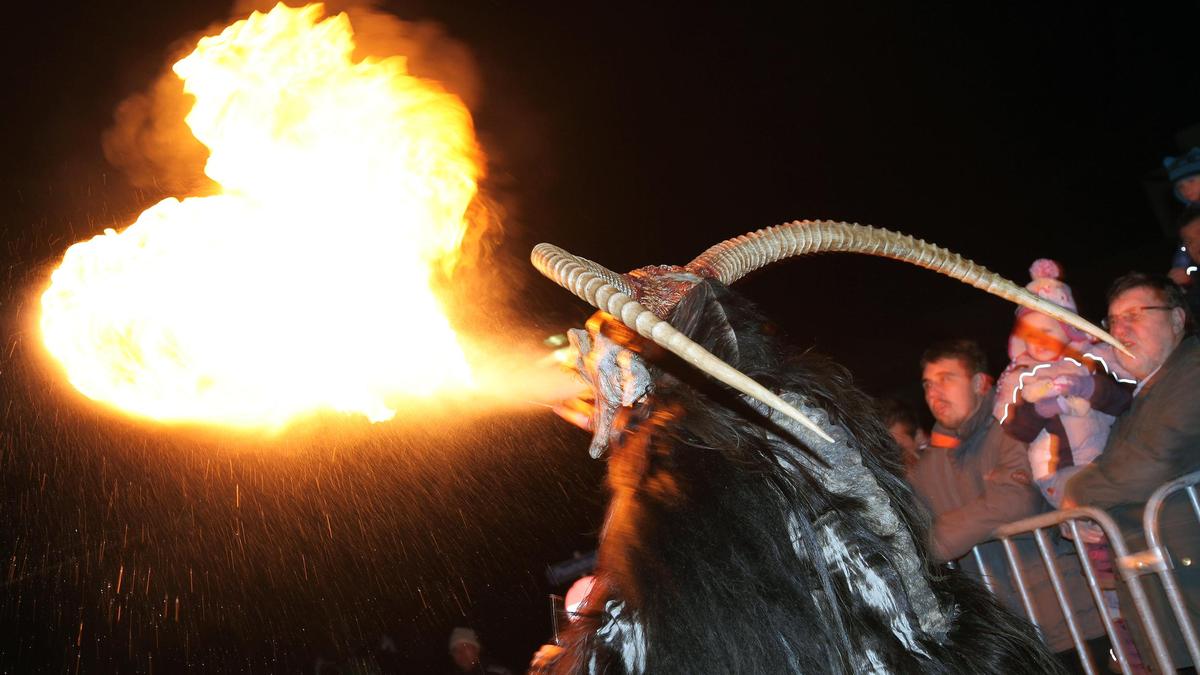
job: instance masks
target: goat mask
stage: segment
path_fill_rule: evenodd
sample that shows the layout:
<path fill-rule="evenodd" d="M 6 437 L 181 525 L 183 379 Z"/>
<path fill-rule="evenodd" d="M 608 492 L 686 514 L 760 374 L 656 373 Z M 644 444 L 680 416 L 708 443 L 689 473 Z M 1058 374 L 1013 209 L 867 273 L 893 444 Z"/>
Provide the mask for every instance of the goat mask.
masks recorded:
<path fill-rule="evenodd" d="M 597 308 L 618 318 L 624 325 L 716 379 L 796 421 L 827 442 L 834 440 L 815 422 L 786 401 L 693 342 L 666 322 L 671 310 L 687 292 L 704 278 L 712 278 L 728 285 L 754 271 L 785 258 L 831 252 L 863 253 L 905 261 L 946 275 L 1080 329 L 1128 354 L 1126 348 L 1108 333 L 1073 312 L 1051 302 L 969 260 L 940 247 L 902 234 L 859 224 L 828 221 L 797 221 L 743 235 L 714 245 L 685 266 L 649 266 L 621 275 L 545 242 L 536 246 L 531 253 L 532 264 L 543 274 Z M 617 358 L 613 343 L 584 344 L 586 336 L 576 331 L 573 341 L 582 358 L 577 368 L 598 393 L 597 408 L 592 420 L 592 454 L 597 457 L 605 445 L 615 403 L 629 408 L 636 400 L 638 388 L 648 386 L 648 378 L 639 379 L 630 360 Z M 586 355 L 592 348 L 607 356 L 593 360 L 595 367 L 585 368 Z M 629 384 L 629 391 L 601 387 L 600 382 Z"/>

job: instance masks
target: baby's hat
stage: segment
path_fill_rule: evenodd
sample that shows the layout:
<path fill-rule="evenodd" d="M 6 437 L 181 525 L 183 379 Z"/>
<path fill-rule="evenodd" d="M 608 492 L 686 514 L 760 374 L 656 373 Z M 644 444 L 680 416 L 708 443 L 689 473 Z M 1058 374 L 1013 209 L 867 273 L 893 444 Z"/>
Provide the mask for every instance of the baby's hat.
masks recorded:
<path fill-rule="evenodd" d="M 1060 279 L 1063 277 L 1061 265 L 1052 259 L 1041 258 L 1034 261 L 1030 268 L 1031 282 L 1026 285 L 1026 289 L 1042 298 L 1076 313 L 1077 307 L 1070 287 Z M 1058 321 L 1071 344 L 1090 344 L 1091 339 L 1086 333 L 1066 323 Z M 1035 311 L 1022 306 L 1015 311 L 1018 320 L 1025 315 Z M 1024 351 L 1023 344 L 1017 345 L 1010 339 L 1010 357 L 1015 357 L 1012 350 L 1017 349 L 1019 353 Z"/>
<path fill-rule="evenodd" d="M 1077 307 L 1070 287 L 1061 280 L 1063 275 L 1061 265 L 1052 259 L 1041 258 L 1034 261 L 1030 268 L 1031 282 L 1025 286 L 1027 290 L 1047 300 L 1072 311 L 1077 313 Z M 1018 317 L 1033 310 L 1021 306 L 1017 311 Z"/>

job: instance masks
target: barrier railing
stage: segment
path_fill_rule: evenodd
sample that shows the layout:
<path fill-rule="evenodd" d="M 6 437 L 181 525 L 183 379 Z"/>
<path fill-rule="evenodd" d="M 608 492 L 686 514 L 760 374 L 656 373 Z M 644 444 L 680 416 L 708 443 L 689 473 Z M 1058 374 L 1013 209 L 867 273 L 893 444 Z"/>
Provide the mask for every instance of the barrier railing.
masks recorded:
<path fill-rule="evenodd" d="M 1141 555 L 1130 556 L 1119 528 L 1108 514 L 1093 507 L 1081 507 L 1068 510 L 1051 512 L 1012 523 L 997 529 L 993 535 L 1002 543 L 1022 606 L 1029 620 L 1041 630 L 1036 607 L 1031 597 L 1013 539 L 1023 535 L 1032 534 L 1051 583 L 1058 604 L 1085 672 L 1095 675 L 1098 671 L 1077 621 L 1047 531 L 1066 523 L 1078 554 L 1083 574 L 1102 622 L 1112 644 L 1113 653 L 1123 673 L 1130 675 L 1134 673 L 1124 642 L 1118 634 L 1113 619 L 1105 609 L 1106 605 L 1094 565 L 1087 552 L 1079 525 L 1080 520 L 1091 520 L 1103 531 L 1116 558 L 1117 568 L 1128 588 L 1136 612 L 1143 625 L 1155 659 L 1163 672 L 1174 672 L 1174 664 L 1146 595 L 1141 576 L 1154 571 L 1137 564 Z M 990 591 L 997 592 L 977 547 L 972 553 Z"/>
<path fill-rule="evenodd" d="M 1200 482 L 1200 472 L 1194 472 L 1160 486 L 1147 501 L 1143 514 L 1143 525 L 1147 548 L 1142 562 L 1158 575 L 1194 665 L 1200 666 L 1200 642 L 1174 573 L 1172 559 L 1161 538 L 1159 518 L 1166 499 L 1181 490 L 1186 491 L 1195 516 L 1200 523 L 1200 501 L 1197 496 L 1196 484 Z M 1183 564 L 1191 564 L 1186 559 Z"/>

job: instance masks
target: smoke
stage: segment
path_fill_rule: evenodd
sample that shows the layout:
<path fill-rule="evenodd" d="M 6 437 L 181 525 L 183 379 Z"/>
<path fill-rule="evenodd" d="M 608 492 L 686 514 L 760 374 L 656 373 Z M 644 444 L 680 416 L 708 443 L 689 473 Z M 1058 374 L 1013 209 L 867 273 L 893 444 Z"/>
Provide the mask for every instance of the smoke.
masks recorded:
<path fill-rule="evenodd" d="M 183 81 L 170 71 L 170 66 L 194 47 L 197 36 L 177 42 L 163 70 L 146 92 L 134 94 L 119 104 L 114 115 L 114 124 L 102 135 L 102 146 L 107 160 L 126 175 L 132 185 L 158 194 L 182 197 L 195 196 L 212 192 L 216 185 L 203 173 L 208 151 L 191 133 L 184 119 L 193 102 L 183 89 Z"/>

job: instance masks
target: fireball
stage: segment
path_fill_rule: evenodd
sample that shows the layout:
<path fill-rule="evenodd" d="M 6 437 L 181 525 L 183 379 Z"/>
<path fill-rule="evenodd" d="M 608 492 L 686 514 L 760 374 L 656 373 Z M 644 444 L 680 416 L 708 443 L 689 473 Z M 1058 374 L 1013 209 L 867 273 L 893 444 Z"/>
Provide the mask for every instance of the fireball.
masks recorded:
<path fill-rule="evenodd" d="M 484 163 L 466 106 L 435 83 L 409 75 L 403 56 L 353 61 L 353 30 L 346 14 L 324 18 L 321 4 L 293 9 L 281 4 L 204 38 L 173 69 L 195 102 L 185 122 L 210 153 L 204 172 L 221 187 L 214 195 L 160 201 L 120 232 L 112 229 L 69 248 L 42 297 L 41 332 L 47 351 L 60 362 L 73 386 L 90 398 L 151 419 L 278 429 L 297 417 L 323 409 L 361 415 L 375 421 L 392 418 L 400 401 L 470 389 L 473 381 L 458 338 L 445 315 L 431 279 L 455 268 Z"/>

